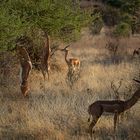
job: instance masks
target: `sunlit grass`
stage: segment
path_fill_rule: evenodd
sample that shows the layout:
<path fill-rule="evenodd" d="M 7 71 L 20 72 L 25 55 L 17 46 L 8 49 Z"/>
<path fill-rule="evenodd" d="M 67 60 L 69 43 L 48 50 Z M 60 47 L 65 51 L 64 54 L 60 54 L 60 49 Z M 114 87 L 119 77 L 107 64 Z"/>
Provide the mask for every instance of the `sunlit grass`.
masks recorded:
<path fill-rule="evenodd" d="M 133 84 L 132 79 L 137 76 L 139 69 L 139 65 L 135 60 L 130 62 L 128 61 L 123 61 L 119 64 L 107 63 L 102 63 L 102 61 L 106 61 L 111 59 L 109 55 L 105 49 L 89 47 L 88 49 L 83 49 L 83 50 L 78 47 L 75 52 L 71 49 L 73 51 L 72 55 L 79 57 L 81 61 L 81 71 L 80 78 L 71 90 L 66 83 L 65 78 L 66 80 L 67 67 L 63 58 L 64 56 L 59 51 L 55 58 L 60 59 L 59 65 L 63 67 L 59 72 L 54 69 L 51 73 L 50 81 L 46 80 L 45 85 L 45 91 L 44 88 L 44 83 L 42 74 L 38 71 L 32 70 L 30 78 L 30 93 L 29 98 L 24 98 L 20 92 L 19 86 L 18 73 L 18 68 L 14 72 L 12 69 L 12 75 L 6 80 L 8 86 L 0 86 L 0 107 L 1 105 L 0 114 L 0 136 L 2 140 L 9 139 L 17 139 L 58 140 L 79 140 L 77 139 L 84 140 L 89 139 L 88 128 L 89 123 L 87 122 L 88 116 L 87 109 L 90 104 L 99 99 L 115 99 L 115 95 L 110 85 L 112 81 L 117 84 L 122 78 L 122 85 L 119 91 L 121 99 L 127 99 L 124 97 L 124 93 L 128 94 L 127 98 L 132 95 L 136 88 Z M 126 140 L 136 139 L 140 139 L 139 117 L 140 113 L 139 109 L 140 105 L 138 102 L 135 106 L 124 114 L 123 121 L 120 120 L 117 133 L 117 138 L 121 140 L 128 139 Z M 113 139 L 113 116 L 104 115 L 106 116 L 102 116 L 96 126 L 96 131 L 94 135 L 94 139 L 101 140 Z M 127 87 L 132 87 L 132 92 L 127 92 L 129 91 Z"/>

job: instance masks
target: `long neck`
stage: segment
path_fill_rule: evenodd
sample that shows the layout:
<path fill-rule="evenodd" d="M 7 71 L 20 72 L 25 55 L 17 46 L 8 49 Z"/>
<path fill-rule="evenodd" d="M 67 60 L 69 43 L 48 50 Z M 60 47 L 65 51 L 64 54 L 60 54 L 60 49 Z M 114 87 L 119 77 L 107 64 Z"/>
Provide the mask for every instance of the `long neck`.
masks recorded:
<path fill-rule="evenodd" d="M 49 36 L 47 34 L 45 40 L 45 44 L 44 47 L 48 50 L 46 51 L 50 52 L 50 45 Z"/>
<path fill-rule="evenodd" d="M 65 60 L 68 65 L 69 62 L 67 57 L 68 55 L 68 51 L 66 51 L 65 54 Z"/>
<path fill-rule="evenodd" d="M 30 57 L 26 49 L 25 48 L 25 47 L 21 48 L 19 50 L 19 58 L 21 62 L 23 57 L 25 61 L 31 61 L 30 58 Z"/>
<path fill-rule="evenodd" d="M 27 61 L 31 61 L 30 58 L 30 57 L 26 49 L 25 50 L 25 56 L 27 59 Z"/>
<path fill-rule="evenodd" d="M 50 54 L 50 50 L 49 37 L 47 34 L 44 41 L 43 55 L 42 57 L 43 61 L 43 62 L 47 62 L 49 60 Z"/>
<path fill-rule="evenodd" d="M 136 96 L 138 92 L 139 94 L 140 91 L 136 91 L 134 94 L 129 100 L 125 101 L 124 106 L 124 110 L 130 109 L 132 106 L 136 104 L 139 99 L 139 96 Z"/>

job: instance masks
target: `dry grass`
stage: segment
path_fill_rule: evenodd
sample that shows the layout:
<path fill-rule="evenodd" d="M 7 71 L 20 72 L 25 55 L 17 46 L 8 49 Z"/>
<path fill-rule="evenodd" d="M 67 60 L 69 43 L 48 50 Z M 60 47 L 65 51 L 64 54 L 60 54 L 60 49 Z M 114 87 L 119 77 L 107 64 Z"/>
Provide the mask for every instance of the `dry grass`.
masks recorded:
<path fill-rule="evenodd" d="M 104 43 L 100 42 L 101 46 L 97 47 L 93 47 L 95 42 L 90 37 L 85 39 L 85 43 L 81 42 L 80 46 L 80 41 L 76 43 L 79 47 L 71 54 L 74 56 L 80 57 L 81 63 L 81 74 L 80 78 L 71 90 L 66 84 L 65 79 L 67 71 L 66 65 L 63 59 L 63 54 L 58 53 L 56 57 L 63 68 L 59 70 L 59 72 L 54 69 L 51 73 L 51 78 L 50 82 L 46 81 L 45 86 L 46 88 L 44 92 L 44 87 L 43 78 L 40 72 L 36 71 L 32 71 L 30 79 L 30 87 L 31 89 L 29 98 L 23 98 L 18 86 L 18 70 L 17 68 L 9 74 L 11 75 L 6 81 L 6 86 L 2 85 L 0 88 L 0 139 L 5 140 L 26 140 L 24 139 L 33 140 L 88 140 L 89 138 L 88 131 L 87 133 L 89 123 L 88 125 L 87 121 L 88 117 L 87 109 L 90 104 L 99 99 L 113 99 L 116 97 L 110 87 L 111 81 L 117 82 L 123 78 L 123 83 L 120 89 L 120 95 L 121 99 L 128 98 L 131 96 L 135 89 L 134 83 L 132 83 L 132 78 L 137 76 L 140 68 L 137 59 L 131 60 L 129 56 L 129 50 L 128 55 L 122 58 L 121 62 L 117 64 L 112 63 L 109 55 L 103 46 Z M 117 140 L 136 140 L 140 138 L 140 128 L 139 126 L 140 122 L 139 118 L 140 112 L 140 105 L 138 102 L 131 110 L 127 111 L 119 125 L 117 133 Z M 113 140 L 113 115 L 106 115 L 102 116 L 96 126 L 96 131 L 94 135 L 95 140 Z M 128 92 L 127 87 L 133 87 L 132 92 Z M 124 96 L 124 93 L 127 93 L 127 97 Z M 124 58 L 128 56 L 128 60 Z M 74 47 L 71 49 L 74 50 Z M 3 78 L 1 75 L 1 79 Z"/>

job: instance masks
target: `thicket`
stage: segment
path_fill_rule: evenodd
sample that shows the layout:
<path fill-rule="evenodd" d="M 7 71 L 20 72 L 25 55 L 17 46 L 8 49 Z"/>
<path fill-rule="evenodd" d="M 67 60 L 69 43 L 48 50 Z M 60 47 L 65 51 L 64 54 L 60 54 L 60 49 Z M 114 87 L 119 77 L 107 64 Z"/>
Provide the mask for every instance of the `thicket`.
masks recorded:
<path fill-rule="evenodd" d="M 114 32 L 116 37 L 117 34 L 117 38 L 119 36 L 125 37 L 130 35 L 130 33 L 134 34 L 135 33 L 140 33 L 140 0 L 105 0 L 107 1 L 102 0 L 103 4 L 102 4 L 95 8 L 92 15 L 93 15 L 97 14 L 101 16 L 98 18 L 98 22 L 97 20 L 93 22 L 92 27 L 94 28 L 90 28 L 94 31 L 93 32 L 97 29 L 95 28 L 101 27 L 104 23 L 106 26 L 110 26 L 115 27 L 115 31 Z M 95 26 L 96 23 L 98 23 L 98 26 Z M 103 21 L 103 23 L 99 22 L 102 21 Z M 100 23 L 100 27 L 99 25 Z"/>
<path fill-rule="evenodd" d="M 119 36 L 125 37 L 129 37 L 131 34 L 131 28 L 129 24 L 124 22 L 119 23 L 115 28 L 114 33 L 114 35 L 117 37 L 121 37 Z"/>
<path fill-rule="evenodd" d="M 71 0 L 2 0 L 0 6 L 0 38 L 0 49 L 5 50 L 10 50 L 14 48 L 15 46 L 15 42 L 16 38 L 22 35 L 24 35 L 30 37 L 33 41 L 37 47 L 41 46 L 41 35 L 42 31 L 44 31 L 48 33 L 52 38 L 57 38 L 61 39 L 65 41 L 72 41 L 78 38 L 80 31 L 83 26 L 87 26 L 90 22 L 91 18 L 90 14 L 86 14 L 88 13 L 84 11 L 81 11 L 78 4 L 76 10 Z"/>
<path fill-rule="evenodd" d="M 129 27 L 127 26 L 130 26 L 130 29 L 133 35 L 135 33 L 140 33 L 140 0 L 107 0 L 107 4 L 108 4 L 114 8 L 118 9 L 118 15 L 117 13 L 119 20 L 117 31 L 118 30 L 120 26 L 120 30 L 119 33 L 122 31 L 122 32 L 122 36 L 124 36 L 124 32 L 126 31 L 126 28 L 128 29 Z M 125 31 L 123 31 L 122 30 L 122 26 L 123 27 L 125 26 L 124 30 L 125 30 Z M 128 32 L 126 32 L 126 36 L 127 36 Z"/>

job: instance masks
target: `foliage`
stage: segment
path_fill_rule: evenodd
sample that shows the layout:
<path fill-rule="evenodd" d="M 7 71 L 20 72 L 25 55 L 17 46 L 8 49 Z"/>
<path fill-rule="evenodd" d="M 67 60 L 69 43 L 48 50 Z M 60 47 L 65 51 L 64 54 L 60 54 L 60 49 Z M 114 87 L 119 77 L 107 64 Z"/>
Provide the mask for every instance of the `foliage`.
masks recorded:
<path fill-rule="evenodd" d="M 133 19 L 131 15 L 127 13 L 121 13 L 121 22 L 127 23 L 127 24 L 131 25 L 133 21 Z"/>
<path fill-rule="evenodd" d="M 23 35 L 29 35 L 33 40 L 35 39 L 35 35 L 40 34 L 40 30 L 46 31 L 50 34 L 49 35 L 55 38 L 59 38 L 64 40 L 66 41 L 70 41 L 76 38 L 77 38 L 78 34 L 79 33 L 81 28 L 89 23 L 91 19 L 90 15 L 80 10 L 78 4 L 76 11 L 73 10 L 73 6 L 71 0 L 61 0 L 57 1 L 47 0 L 8 0 L 6 1 L 2 1 L 0 7 L 0 34 L 1 38 L 0 39 L 0 43 L 1 49 L 13 48 L 14 46 L 14 41 L 18 36 Z M 39 42 L 37 39 L 37 43 Z"/>
<path fill-rule="evenodd" d="M 121 15 L 120 12 L 120 10 L 112 7 L 110 6 L 106 6 L 106 7 L 103 13 L 103 19 L 106 25 L 111 26 L 113 26 L 119 23 Z"/>
<path fill-rule="evenodd" d="M 114 32 L 115 36 L 116 36 L 119 37 L 117 36 L 122 37 L 129 37 L 131 33 L 131 28 L 129 24 L 122 22 L 121 23 L 117 25 Z"/>
<path fill-rule="evenodd" d="M 107 3 L 111 5 L 111 6 L 120 7 L 122 3 L 122 0 L 107 0 Z"/>
<path fill-rule="evenodd" d="M 118 12 L 119 10 L 121 14 L 120 17 L 120 22 L 124 22 L 130 25 L 131 27 L 132 32 L 133 34 L 135 33 L 139 33 L 140 29 L 140 0 L 107 0 L 107 4 L 108 4 L 114 8 L 114 7 L 118 9 Z M 112 12 L 107 12 L 109 13 L 113 16 L 110 17 L 113 18 L 113 17 L 115 18 L 118 16 L 116 15 L 117 16 L 112 15 Z M 106 19 L 110 19 L 109 17 Z M 107 15 L 109 14 L 104 14 Z"/>
<path fill-rule="evenodd" d="M 99 12 L 95 14 L 94 12 L 93 16 L 90 16 L 89 11 L 81 11 L 79 4 L 73 5 L 73 1 L 69 0 L 58 0 L 60 1 L 54 0 L 2 0 L 0 6 L 0 45 L 0 49 L 10 50 L 15 47 L 15 39 L 21 35 L 25 35 L 29 36 L 34 43 L 36 47 L 40 47 L 42 42 L 41 33 L 43 31 L 48 32 L 51 38 L 55 38 L 61 39 L 68 42 L 73 41 L 78 39 L 80 32 L 81 28 L 85 26 L 89 26 L 92 21 L 92 29 L 97 30 L 92 32 L 98 33 L 103 25 L 103 24 L 111 26 L 117 26 L 117 28 L 121 28 L 121 33 L 124 28 L 124 26 L 129 25 L 133 33 L 140 31 L 140 0 L 107 0 L 105 6 L 101 6 Z M 96 14 L 101 16 L 97 19 Z M 125 25 L 121 25 L 123 22 Z"/>
<path fill-rule="evenodd" d="M 119 8 L 124 11 L 131 14 L 135 14 L 137 10 L 138 12 L 140 9 L 140 0 L 107 0 L 107 3 L 112 6 Z"/>
<path fill-rule="evenodd" d="M 131 14 L 134 15 L 140 10 L 140 0 L 123 0 L 123 3 L 121 7 L 122 10 Z"/>

